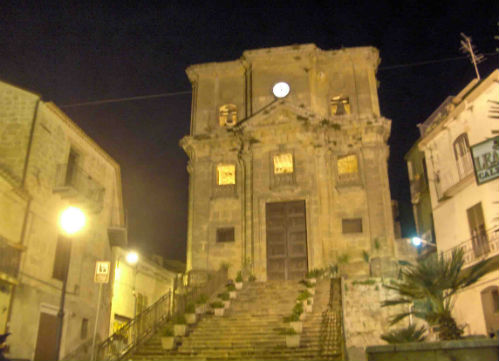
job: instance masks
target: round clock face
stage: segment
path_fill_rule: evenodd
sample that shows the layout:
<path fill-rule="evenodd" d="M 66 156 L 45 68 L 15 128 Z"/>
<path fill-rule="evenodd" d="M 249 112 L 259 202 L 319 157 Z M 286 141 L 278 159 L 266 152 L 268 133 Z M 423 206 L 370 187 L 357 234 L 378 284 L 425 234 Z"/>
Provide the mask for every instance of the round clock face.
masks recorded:
<path fill-rule="evenodd" d="M 286 97 L 289 93 L 290 92 L 290 88 L 288 84 L 285 82 L 277 82 L 273 87 L 273 94 L 278 98 L 282 98 Z"/>

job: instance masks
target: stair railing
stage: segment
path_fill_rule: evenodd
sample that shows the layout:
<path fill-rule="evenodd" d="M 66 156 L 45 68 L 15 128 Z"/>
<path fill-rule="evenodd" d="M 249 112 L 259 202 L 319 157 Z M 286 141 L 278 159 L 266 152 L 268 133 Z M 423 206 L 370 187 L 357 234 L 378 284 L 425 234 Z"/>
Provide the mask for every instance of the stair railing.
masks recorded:
<path fill-rule="evenodd" d="M 186 306 L 190 302 L 194 302 L 202 294 L 210 296 L 216 292 L 220 287 L 227 282 L 227 269 L 222 268 L 218 271 L 196 271 L 197 274 L 204 273 L 204 280 L 193 282 L 191 275 L 187 274 L 187 285 L 180 283 L 175 284 L 173 290 L 170 290 L 152 305 L 148 307 L 135 318 L 127 322 L 118 330 L 107 338 L 98 346 L 97 353 L 97 360 L 120 360 L 134 351 L 136 347 L 142 344 L 152 336 L 166 323 L 172 320 L 174 316 L 183 314 Z"/>
<path fill-rule="evenodd" d="M 345 354 L 344 347 L 344 341 L 342 315 L 342 298 L 341 291 L 342 287 L 341 282 L 341 278 L 331 278 L 330 283 L 330 292 L 328 305 L 325 311 L 322 312 L 321 326 L 319 336 L 319 352 L 321 358 L 336 359 L 342 359 Z"/>

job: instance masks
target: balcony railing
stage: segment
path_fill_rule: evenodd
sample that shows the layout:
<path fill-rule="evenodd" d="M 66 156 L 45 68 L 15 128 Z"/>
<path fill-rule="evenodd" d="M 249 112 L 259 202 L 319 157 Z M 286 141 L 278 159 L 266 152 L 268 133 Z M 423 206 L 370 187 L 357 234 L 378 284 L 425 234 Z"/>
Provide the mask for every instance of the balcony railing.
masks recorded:
<path fill-rule="evenodd" d="M 15 282 L 18 276 L 20 262 L 21 256 L 21 248 L 13 245 L 0 235 L 0 277 L 8 281 Z"/>
<path fill-rule="evenodd" d="M 121 360 L 127 355 L 131 354 L 136 347 L 143 343 L 176 315 L 184 314 L 185 306 L 190 302 L 194 302 L 202 294 L 210 296 L 214 293 L 227 282 L 227 270 L 222 268 L 219 271 L 206 273 L 205 281 L 184 287 L 181 283 L 175 289 L 168 292 L 152 305 L 147 308 L 135 318 L 127 322 L 116 332 L 111 335 L 98 346 L 97 353 L 97 360 Z"/>
<path fill-rule="evenodd" d="M 61 164 L 57 166 L 56 180 L 53 191 L 57 193 L 61 193 L 63 197 L 72 198 L 76 198 L 80 201 L 86 203 L 95 211 L 100 211 L 102 208 L 105 189 L 91 176 L 82 169 L 75 165 Z"/>
<path fill-rule="evenodd" d="M 487 259 L 499 254 L 499 227 L 493 229 L 476 232 L 473 237 L 463 242 L 457 246 L 443 252 L 444 258 L 448 259 L 452 256 L 452 252 L 457 249 L 463 249 L 464 266 L 469 266 L 482 260 Z"/>

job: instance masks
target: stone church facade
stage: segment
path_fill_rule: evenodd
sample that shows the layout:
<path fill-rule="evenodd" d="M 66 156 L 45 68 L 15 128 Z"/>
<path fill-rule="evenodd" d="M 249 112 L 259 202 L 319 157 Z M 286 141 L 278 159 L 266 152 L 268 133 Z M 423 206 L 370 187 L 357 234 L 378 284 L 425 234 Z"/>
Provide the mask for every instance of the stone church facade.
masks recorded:
<path fill-rule="evenodd" d="M 364 275 L 371 271 L 382 272 L 383 265 L 390 264 L 395 255 L 393 223 L 387 169 L 388 145 L 391 121 L 380 115 L 377 91 L 376 69 L 380 61 L 378 51 L 371 47 L 363 47 L 324 51 L 311 44 L 245 51 L 240 59 L 228 62 L 199 64 L 187 68 L 187 74 L 193 86 L 191 133 L 180 141 L 189 158 L 189 196 L 187 269 L 218 269 L 221 264 L 229 264 L 232 275 L 242 269 L 261 280 L 301 278 L 308 270 L 339 264 L 345 274 Z M 289 94 L 281 98 L 274 96 L 272 89 L 277 82 L 286 82 L 290 88 Z M 366 262 L 367 256 L 378 263 Z"/>

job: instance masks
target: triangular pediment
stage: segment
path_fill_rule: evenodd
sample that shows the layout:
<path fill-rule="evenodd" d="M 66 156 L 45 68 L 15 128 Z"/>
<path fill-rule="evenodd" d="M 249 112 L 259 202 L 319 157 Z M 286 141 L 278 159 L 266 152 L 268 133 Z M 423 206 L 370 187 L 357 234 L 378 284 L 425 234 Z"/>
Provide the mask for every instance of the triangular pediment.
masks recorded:
<path fill-rule="evenodd" d="M 301 124 L 320 120 L 320 116 L 314 113 L 309 109 L 303 106 L 297 106 L 285 100 L 280 100 L 264 107 L 240 123 L 240 127 L 248 130 L 262 127 L 266 127 L 287 124 Z"/>

